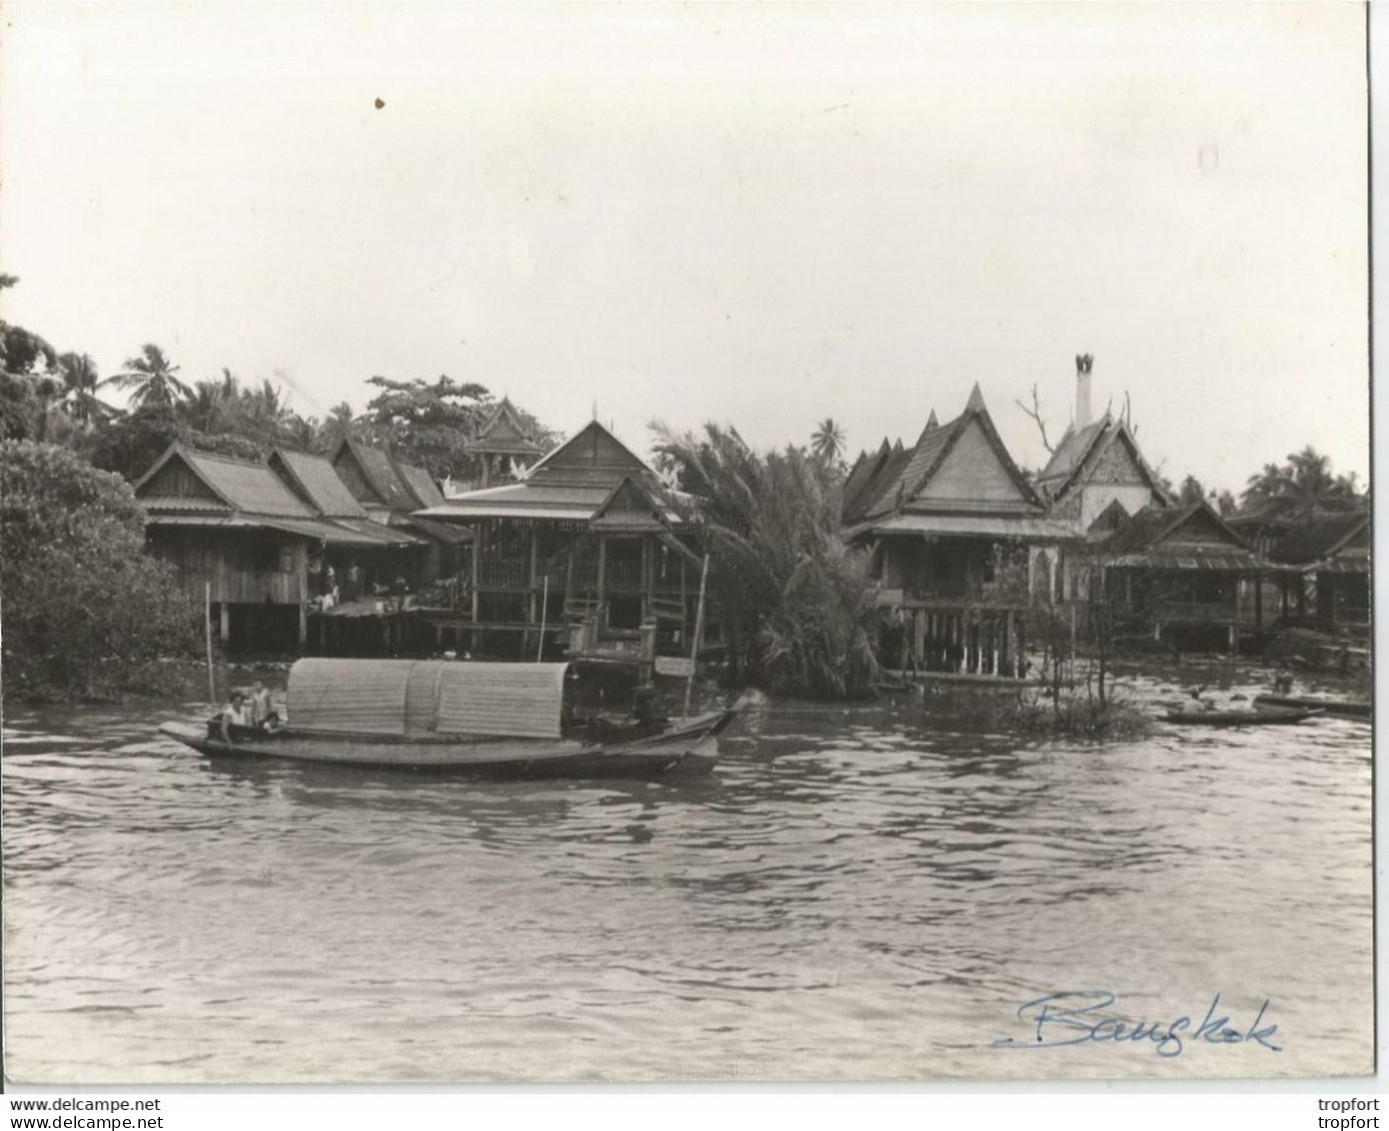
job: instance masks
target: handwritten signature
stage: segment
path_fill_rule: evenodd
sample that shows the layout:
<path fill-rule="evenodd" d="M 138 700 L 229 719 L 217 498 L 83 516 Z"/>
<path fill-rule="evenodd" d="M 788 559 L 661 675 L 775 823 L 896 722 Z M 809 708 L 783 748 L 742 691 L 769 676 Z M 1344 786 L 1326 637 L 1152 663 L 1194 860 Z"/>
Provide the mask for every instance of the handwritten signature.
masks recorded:
<path fill-rule="evenodd" d="M 1255 1043 L 1274 1053 L 1283 1049 L 1271 1041 L 1278 1029 L 1278 1024 L 1262 1024 L 1271 1004 L 1266 998 L 1251 1022 L 1244 1029 L 1220 1011 L 1221 994 L 1217 992 L 1199 1025 L 1187 1014 L 1170 1021 L 1130 1021 L 1111 1015 L 1117 999 L 1113 993 L 1101 990 L 1071 990 L 1053 993 L 1025 1002 L 1017 1010 L 1017 1017 L 1034 1029 L 1028 1038 L 1003 1037 L 993 1042 L 993 1047 L 1038 1049 L 1106 1042 L 1151 1043 L 1160 1057 L 1180 1057 L 1188 1041 L 1223 1045 Z"/>

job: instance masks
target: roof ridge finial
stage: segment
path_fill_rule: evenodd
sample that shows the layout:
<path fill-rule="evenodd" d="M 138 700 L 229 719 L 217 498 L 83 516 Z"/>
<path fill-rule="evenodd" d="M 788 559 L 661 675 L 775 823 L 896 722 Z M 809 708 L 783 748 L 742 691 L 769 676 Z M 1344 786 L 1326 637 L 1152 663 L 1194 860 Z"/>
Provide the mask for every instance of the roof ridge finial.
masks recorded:
<path fill-rule="evenodd" d="M 926 427 L 929 430 L 939 427 L 939 424 L 936 412 L 933 407 L 930 411 Z"/>
<path fill-rule="evenodd" d="M 974 384 L 966 406 L 966 411 L 980 412 L 985 410 L 984 402 L 981 389 L 977 380 Z"/>

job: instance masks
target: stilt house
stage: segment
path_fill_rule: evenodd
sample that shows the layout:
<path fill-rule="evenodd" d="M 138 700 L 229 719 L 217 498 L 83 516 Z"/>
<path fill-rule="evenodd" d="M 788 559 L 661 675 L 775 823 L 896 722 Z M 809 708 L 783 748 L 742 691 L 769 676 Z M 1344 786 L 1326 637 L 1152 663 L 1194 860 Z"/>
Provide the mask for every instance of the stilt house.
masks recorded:
<path fill-rule="evenodd" d="M 389 585 L 399 576 L 419 576 L 430 544 L 423 537 L 372 519 L 364 506 L 349 490 L 326 457 L 278 448 L 268 457 L 268 466 L 301 501 L 343 534 L 325 543 L 322 559 L 311 573 L 320 593 L 331 589 L 330 577 L 337 581 L 341 601 L 351 601 L 372 593 L 377 586 Z"/>
<path fill-rule="evenodd" d="M 542 633 L 548 647 L 590 652 L 639 641 L 644 627 L 671 640 L 686 639 L 692 623 L 701 562 L 681 538 L 677 516 L 663 504 L 656 473 L 595 420 L 528 469 L 519 481 L 472 491 L 420 512 L 422 519 L 459 525 L 472 531 L 471 559 L 466 566 L 471 598 L 467 616 L 450 621 L 448 626 L 489 654 L 536 654 Z"/>
<path fill-rule="evenodd" d="M 1152 505 L 1125 520 L 1113 523 L 1110 531 L 1098 530 L 1083 552 L 1089 575 L 1080 581 L 1078 597 L 1091 601 L 1106 601 L 1120 629 L 1149 632 L 1159 641 L 1171 629 L 1182 630 L 1185 641 L 1202 633 L 1218 636 L 1233 651 L 1241 618 L 1239 588 L 1241 580 L 1256 577 L 1266 567 L 1242 539 L 1205 501 L 1177 508 Z"/>
<path fill-rule="evenodd" d="M 389 453 L 351 437 L 343 437 L 330 457 L 333 469 L 374 522 L 404 531 L 423 541 L 426 551 L 408 563 L 414 571 L 403 576 L 409 587 L 416 588 L 455 575 L 464 563 L 469 532 L 457 526 L 417 517 L 416 512 L 441 505 L 445 499 L 428 471 L 393 458 Z"/>
<path fill-rule="evenodd" d="M 884 443 L 875 455 L 860 457 L 846 482 L 843 518 L 848 539 L 871 550 L 874 569 L 883 586 L 880 598 L 905 625 L 902 661 L 938 671 L 1013 675 L 1020 671 L 1023 646 L 1020 613 L 1027 603 L 1031 547 L 1055 545 L 1070 529 L 1048 516 L 1045 502 L 1019 470 L 999 436 L 976 384 L 961 415 L 940 425 L 933 412 L 917 442 L 909 449 Z M 890 666 L 898 657 L 883 657 Z"/>
<path fill-rule="evenodd" d="M 176 565 L 180 582 L 197 601 L 209 600 L 223 646 L 235 651 L 291 651 L 303 646 L 306 629 L 306 604 L 312 595 L 308 571 L 309 557 L 326 545 L 354 545 L 365 536 L 323 519 L 310 505 L 299 498 L 263 463 L 192 450 L 174 443 L 135 485 L 135 494 L 149 514 L 147 533 L 152 552 Z"/>

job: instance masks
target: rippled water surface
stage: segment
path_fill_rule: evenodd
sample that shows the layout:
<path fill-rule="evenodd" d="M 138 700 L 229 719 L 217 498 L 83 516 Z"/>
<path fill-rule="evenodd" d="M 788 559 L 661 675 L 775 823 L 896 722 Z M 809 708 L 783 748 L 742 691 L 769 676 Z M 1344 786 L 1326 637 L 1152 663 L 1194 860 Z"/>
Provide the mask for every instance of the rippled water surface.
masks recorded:
<path fill-rule="evenodd" d="M 493 783 L 279 764 L 214 764 L 155 734 L 157 723 L 188 711 L 19 710 L 6 719 L 4 752 L 5 1012 L 8 1071 L 31 1082 L 197 1082 L 762 1079 L 1330 1074 L 1372 1067 L 1370 727 L 1346 720 L 1236 731 L 1160 728 L 1147 739 L 1097 746 L 1032 743 L 964 732 L 914 699 L 859 709 L 771 703 L 738 723 L 711 778 L 677 783 Z M 1181 1057 L 1163 1060 L 1150 1044 L 997 1049 L 997 1038 L 1034 1036 L 1014 1015 L 1019 1004 L 1054 990 L 1108 989 L 1129 1020 L 1201 1019 L 1217 991 L 1232 1021 L 1245 1029 L 1266 997 L 1281 1049 L 1188 1043 Z M 1172 695 L 1159 680 L 1140 692 Z"/>

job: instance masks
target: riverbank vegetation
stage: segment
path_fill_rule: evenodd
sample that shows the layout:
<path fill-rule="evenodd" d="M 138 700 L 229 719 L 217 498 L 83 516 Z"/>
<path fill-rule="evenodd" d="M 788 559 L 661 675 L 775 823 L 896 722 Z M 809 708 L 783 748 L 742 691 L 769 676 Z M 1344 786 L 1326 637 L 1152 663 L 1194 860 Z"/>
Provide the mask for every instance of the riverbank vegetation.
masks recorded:
<path fill-rule="evenodd" d="M 97 470 L 71 452 L 51 444 L 5 440 L 0 443 L 0 590 L 4 604 L 3 667 L 5 696 L 43 699 L 112 698 L 129 693 L 172 693 L 186 682 L 178 662 L 198 655 L 200 612 L 176 585 L 173 567 L 152 558 L 144 550 L 144 516 L 129 484 L 116 475 Z"/>
<path fill-rule="evenodd" d="M 869 575 L 867 556 L 849 549 L 839 533 L 843 471 L 833 425 L 820 430 L 813 453 L 797 447 L 761 454 L 751 449 L 734 428 L 708 424 L 700 434 L 679 433 L 656 424 L 658 460 L 680 489 L 671 501 L 696 533 L 701 549 L 710 556 L 710 595 L 719 612 L 727 648 L 729 683 L 757 686 L 774 693 L 830 699 L 871 697 L 878 670 L 872 647 L 877 624 L 876 587 Z"/>

